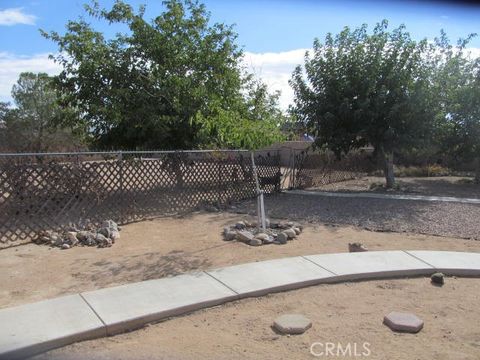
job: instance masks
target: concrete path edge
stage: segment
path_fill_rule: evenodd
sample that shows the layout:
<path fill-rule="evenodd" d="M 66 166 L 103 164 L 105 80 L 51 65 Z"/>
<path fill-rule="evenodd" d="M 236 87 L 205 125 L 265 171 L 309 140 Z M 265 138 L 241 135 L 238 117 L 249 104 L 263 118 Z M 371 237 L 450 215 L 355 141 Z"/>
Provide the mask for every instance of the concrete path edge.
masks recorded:
<path fill-rule="evenodd" d="M 232 266 L 203 272 L 195 276 L 209 277 L 213 280 L 212 291 L 199 289 L 201 298 L 197 301 L 191 299 L 192 293 L 186 294 L 185 288 L 190 286 L 188 282 L 201 281 L 187 274 L 176 277 L 130 284 L 47 300 L 0 310 L 0 359 L 21 359 L 76 342 L 98 338 L 136 329 L 148 324 L 201 309 L 244 298 L 320 284 L 367 280 L 405 277 L 424 276 L 440 271 L 450 276 L 480 277 L 480 253 L 440 251 L 375 251 L 377 252 L 326 254 L 278 259 Z M 146 312 L 138 314 L 137 309 L 133 309 L 132 315 L 116 322 L 104 314 L 110 310 L 108 306 L 101 309 L 89 298 L 102 292 L 108 294 L 109 289 L 115 293 L 120 287 L 125 290 L 112 298 L 113 307 L 127 306 L 138 306 L 133 290 L 139 287 L 143 288 L 142 296 L 150 297 Z M 253 282 L 240 281 L 242 291 L 234 288 L 240 283 L 220 274 L 226 273 L 232 278 L 232 269 L 238 269 L 238 275 L 243 277 L 251 271 Z M 180 277 L 185 277 L 187 282 L 179 287 L 166 286 L 166 290 L 162 291 L 162 284 L 170 283 Z M 288 265 L 293 258 L 298 267 L 289 273 Z M 347 262 L 344 269 L 338 265 L 338 259 Z M 274 278 L 285 275 L 287 280 L 282 282 Z M 171 292 L 173 297 L 165 303 L 164 296 L 169 297 Z M 352 264 L 353 271 L 348 272 L 348 263 Z M 176 306 L 177 299 L 185 300 Z M 148 314 L 149 309 L 155 310 Z M 195 284 L 191 283 L 194 290 Z"/>

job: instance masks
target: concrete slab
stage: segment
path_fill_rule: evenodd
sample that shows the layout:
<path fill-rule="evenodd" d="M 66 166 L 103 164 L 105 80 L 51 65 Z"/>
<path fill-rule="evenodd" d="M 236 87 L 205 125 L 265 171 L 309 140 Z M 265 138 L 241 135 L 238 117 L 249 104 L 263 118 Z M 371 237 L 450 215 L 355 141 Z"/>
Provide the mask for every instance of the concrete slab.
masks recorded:
<path fill-rule="evenodd" d="M 480 276 L 480 253 L 455 252 L 445 251 L 423 251 L 406 251 L 411 255 L 431 265 L 441 272 L 448 275 L 469 276 Z"/>
<path fill-rule="evenodd" d="M 109 335 L 131 330 L 142 326 L 147 323 L 158 321 L 171 316 L 182 314 L 202 308 L 219 304 L 236 298 L 237 294 L 203 272 L 189 274 L 131 284 L 83 293 L 82 295 L 107 326 L 107 331 Z"/>
<path fill-rule="evenodd" d="M 312 327 L 312 323 L 310 319 L 306 318 L 303 314 L 284 314 L 275 319 L 273 325 L 274 329 L 282 334 L 303 334 L 307 330 Z"/>
<path fill-rule="evenodd" d="M 346 253 L 326 254 L 305 256 L 305 258 L 326 269 L 333 273 L 338 275 L 337 281 L 395 277 L 398 276 L 408 276 L 430 274 L 436 271 L 433 267 L 425 263 L 402 251 L 374 251 L 372 252 Z"/>
<path fill-rule="evenodd" d="M 0 310 L 0 359 L 16 359 L 28 357 L 49 350 L 76 342 L 106 336 L 106 331 L 104 325 L 84 300 L 78 294 Z"/>
<path fill-rule="evenodd" d="M 415 314 L 410 313 L 394 312 L 396 311 L 390 313 L 384 317 L 384 324 L 394 331 L 400 332 L 417 333 L 422 329 L 424 325 L 424 321 L 416 316 Z"/>
<path fill-rule="evenodd" d="M 301 257 L 292 257 L 290 258 L 278 259 L 239 265 L 224 268 L 210 271 L 207 272 L 243 297 L 248 296 L 256 296 L 277 291 L 288 290 L 319 283 L 333 281 L 334 275 L 309 261 Z"/>

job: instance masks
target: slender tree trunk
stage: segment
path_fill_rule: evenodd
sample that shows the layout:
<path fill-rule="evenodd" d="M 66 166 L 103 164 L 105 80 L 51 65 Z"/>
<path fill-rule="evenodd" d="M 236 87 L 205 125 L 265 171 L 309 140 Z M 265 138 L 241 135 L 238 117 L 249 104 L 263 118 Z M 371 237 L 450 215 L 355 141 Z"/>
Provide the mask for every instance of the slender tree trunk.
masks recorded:
<path fill-rule="evenodd" d="M 393 151 L 385 151 L 382 146 L 381 150 L 380 148 L 384 163 L 384 174 L 386 181 L 386 188 L 388 189 L 392 188 L 395 184 L 395 179 L 393 163 Z"/>
<path fill-rule="evenodd" d="M 480 157 L 479 155 L 476 159 L 476 169 L 474 182 L 477 184 L 480 184 Z"/>

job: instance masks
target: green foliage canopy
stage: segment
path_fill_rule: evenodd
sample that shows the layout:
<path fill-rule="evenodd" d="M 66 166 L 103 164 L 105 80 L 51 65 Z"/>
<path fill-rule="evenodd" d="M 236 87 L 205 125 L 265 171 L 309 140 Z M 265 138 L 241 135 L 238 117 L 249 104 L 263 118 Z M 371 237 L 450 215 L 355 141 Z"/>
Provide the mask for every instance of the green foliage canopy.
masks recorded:
<path fill-rule="evenodd" d="M 437 52 L 430 59 L 435 70 L 434 75 L 435 93 L 438 100 L 438 109 L 435 139 L 442 153 L 446 154 L 457 161 L 467 162 L 480 157 L 480 58 L 471 55 L 466 47 L 470 40 L 476 35 L 472 34 L 465 39 L 460 39 L 455 46 L 450 44 L 446 34 L 442 31 L 441 36 L 435 40 Z"/>
<path fill-rule="evenodd" d="M 77 115 L 74 110 L 61 107 L 57 102 L 58 97 L 53 85 L 52 78 L 44 73 L 28 73 L 21 73 L 17 82 L 12 89 L 12 97 L 16 106 L 12 108 L 7 103 L 0 103 L 0 131 L 1 141 L 3 151 L 24 152 L 41 152 L 74 149 L 82 146 L 79 136 L 70 129 L 58 126 L 58 124 L 66 119 L 74 119 Z"/>
<path fill-rule="evenodd" d="M 340 156 L 356 148 L 371 144 L 378 150 L 389 152 L 412 143 L 427 136 L 432 115 L 429 104 L 432 100 L 429 79 L 429 68 L 423 60 L 430 49 L 426 40 L 415 42 L 403 26 L 388 32 L 388 24 L 385 20 L 375 27 L 372 34 L 368 34 L 366 24 L 354 30 L 347 27 L 337 35 L 328 34 L 323 44 L 316 38 L 313 48 L 313 55 L 306 54 L 304 67 L 297 67 L 290 82 L 294 90 L 295 100 L 294 113 L 314 131 L 318 145 L 327 147 Z"/>
<path fill-rule="evenodd" d="M 235 146 L 243 144 L 236 139 L 238 134 L 232 135 L 236 140 L 222 139 L 231 135 L 224 130 L 230 127 L 230 121 L 247 125 L 239 136 L 249 138 L 251 128 L 265 125 L 253 124 L 255 120 L 242 110 L 245 106 L 243 90 L 247 79 L 239 66 L 243 51 L 234 43 L 237 36 L 231 27 L 223 24 L 209 24 L 210 16 L 204 5 L 188 0 L 183 1 L 169 0 L 164 2 L 165 11 L 150 21 L 144 19 L 144 8 L 134 11 L 131 6 L 121 0 L 117 0 L 110 10 L 101 9 L 97 3 L 85 7 L 89 14 L 100 20 L 127 27 L 128 31 L 118 34 L 112 39 L 106 39 L 102 33 L 95 31 L 85 20 L 71 21 L 67 24 L 67 32 L 63 35 L 54 32 L 42 34 L 57 43 L 60 51 L 55 59 L 65 68 L 57 78 L 57 85 L 65 95 L 62 101 L 67 105 L 80 109 L 83 120 L 93 137 L 96 146 L 107 148 L 146 149 L 186 149 L 213 144 Z M 211 138 L 206 134 L 216 136 L 221 138 Z"/>

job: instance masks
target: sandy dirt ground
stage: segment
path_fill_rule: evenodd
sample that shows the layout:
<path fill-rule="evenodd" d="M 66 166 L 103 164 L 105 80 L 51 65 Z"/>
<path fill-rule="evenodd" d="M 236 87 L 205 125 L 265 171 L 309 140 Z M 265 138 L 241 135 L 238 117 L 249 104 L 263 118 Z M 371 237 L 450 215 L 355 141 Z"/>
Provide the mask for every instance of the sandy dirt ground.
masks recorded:
<path fill-rule="evenodd" d="M 447 278 L 443 288 L 432 286 L 428 278 L 405 279 L 324 285 L 233 302 L 214 308 L 202 310 L 189 315 L 168 320 L 131 333 L 75 344 L 38 356 L 35 360 L 123 359 L 127 360 L 166 359 L 178 360 L 197 359 L 352 359 L 427 360 L 478 360 L 480 356 L 480 309 L 478 302 L 480 291 L 480 279 Z M 425 321 L 424 329 L 417 334 L 395 333 L 382 324 L 383 316 L 391 311 L 413 312 Z M 270 327 L 274 319 L 283 313 L 300 313 L 310 318 L 313 324 L 312 328 L 302 335 L 284 336 L 276 334 Z M 327 343 L 334 343 L 334 355 L 340 349 L 350 348 L 349 356 L 313 356 L 310 352 L 312 344 L 314 353 L 320 355 Z M 358 350 L 354 354 L 355 343 Z"/>
<path fill-rule="evenodd" d="M 353 192 L 371 192 L 408 194 L 446 196 L 470 198 L 480 198 L 480 185 L 469 183 L 465 183 L 465 181 L 472 181 L 472 178 L 451 176 L 445 177 L 399 177 L 395 179 L 401 190 L 386 190 L 380 187 L 371 188 L 371 184 L 385 184 L 385 179 L 381 177 L 374 177 L 370 176 L 356 179 L 324 185 L 317 188 L 321 190 L 328 191 Z"/>
<path fill-rule="evenodd" d="M 67 250 L 32 244 L 25 245 L 0 251 L 0 307 L 7 307 L 41 300 L 58 296 L 150 279 L 154 279 L 200 269 L 208 269 L 237 264 L 291 256 L 348 251 L 348 242 L 362 242 L 371 250 L 412 249 L 450 250 L 480 252 L 480 241 L 404 233 L 373 232 L 347 226 L 327 226 L 316 223 L 304 223 L 305 229 L 298 239 L 283 245 L 267 245 L 259 247 L 253 247 L 237 242 L 226 242 L 222 240 L 221 232 L 223 227 L 242 219 L 253 219 L 246 215 L 227 213 L 198 213 L 182 218 L 163 218 L 130 224 L 123 227 L 120 240 L 110 248 L 77 247 Z"/>

